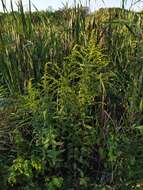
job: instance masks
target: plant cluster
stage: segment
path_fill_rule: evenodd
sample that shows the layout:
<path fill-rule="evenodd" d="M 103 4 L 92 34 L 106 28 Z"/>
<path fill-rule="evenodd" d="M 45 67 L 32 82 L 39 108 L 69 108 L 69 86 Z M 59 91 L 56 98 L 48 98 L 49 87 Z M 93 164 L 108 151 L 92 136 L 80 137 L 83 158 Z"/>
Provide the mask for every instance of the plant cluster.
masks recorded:
<path fill-rule="evenodd" d="M 131 12 L 124 9 L 102 9 L 93 14 L 89 15 L 87 9 L 79 5 L 72 9 L 65 9 L 54 12 L 50 11 L 44 12 L 30 12 L 24 12 L 22 2 L 23 1 L 19 1 L 18 7 L 20 11 L 16 12 L 12 9 L 11 13 L 6 13 L 6 8 L 3 3 L 5 13 L 0 13 L 0 168 L 0 189 L 11 190 L 102 190 L 139 190 L 143 188 L 143 164 L 142 160 L 143 154 L 143 95 L 142 91 L 143 77 L 142 55 L 143 51 L 142 25 L 142 13 Z M 29 8 L 32 4 L 29 0 Z"/>

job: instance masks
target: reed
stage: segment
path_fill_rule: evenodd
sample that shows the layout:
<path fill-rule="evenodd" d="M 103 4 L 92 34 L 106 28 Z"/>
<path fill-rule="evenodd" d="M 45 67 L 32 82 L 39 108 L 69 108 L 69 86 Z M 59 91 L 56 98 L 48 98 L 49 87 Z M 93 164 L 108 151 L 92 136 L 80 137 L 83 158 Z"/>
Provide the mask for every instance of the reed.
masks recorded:
<path fill-rule="evenodd" d="M 135 12 L 130 10 L 126 10 L 125 5 L 129 2 L 122 0 L 122 8 L 115 8 L 101 9 L 91 14 L 87 8 L 75 2 L 75 6 L 72 8 L 65 7 L 55 12 L 50 11 L 38 11 L 32 12 L 32 4 L 29 0 L 29 11 L 25 13 L 22 0 L 18 1 L 18 11 L 14 11 L 12 0 L 11 3 L 11 12 L 8 11 L 4 1 L 2 0 L 3 13 L 0 13 L 0 165 L 1 169 L 0 174 L 0 184 L 5 190 L 14 189 L 34 189 L 41 190 L 45 189 L 54 190 L 60 189 L 64 190 L 71 189 L 80 190 L 109 189 L 142 189 L 143 167 L 142 159 L 143 153 L 142 149 L 143 101 L 143 68 L 142 64 L 143 44 L 142 28 L 143 30 L 142 16 L 142 12 Z"/>

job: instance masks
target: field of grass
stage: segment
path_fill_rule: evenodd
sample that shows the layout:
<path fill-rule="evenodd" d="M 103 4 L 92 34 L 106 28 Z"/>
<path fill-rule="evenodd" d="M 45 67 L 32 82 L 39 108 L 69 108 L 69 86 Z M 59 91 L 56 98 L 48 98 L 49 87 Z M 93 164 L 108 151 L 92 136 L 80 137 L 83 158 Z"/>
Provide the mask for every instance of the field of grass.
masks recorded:
<path fill-rule="evenodd" d="M 55 12 L 49 11 L 31 11 L 31 3 L 29 0 L 29 12 L 24 12 L 22 1 L 19 1 L 17 12 L 13 10 L 13 6 L 11 6 L 11 12 L 8 13 L 2 0 L 4 11 L 0 16 L 0 190 L 143 190 L 143 13 L 117 8 L 101 9 L 93 13 L 88 12 L 87 8 L 78 5 L 73 8 L 64 8 Z"/>

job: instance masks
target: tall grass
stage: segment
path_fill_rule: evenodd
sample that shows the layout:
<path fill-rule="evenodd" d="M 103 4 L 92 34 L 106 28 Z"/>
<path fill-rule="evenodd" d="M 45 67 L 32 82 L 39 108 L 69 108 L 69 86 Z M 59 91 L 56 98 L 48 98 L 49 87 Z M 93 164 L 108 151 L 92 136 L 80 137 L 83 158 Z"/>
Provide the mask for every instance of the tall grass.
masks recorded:
<path fill-rule="evenodd" d="M 22 1 L 19 1 L 18 8 L 19 12 L 14 12 L 13 8 L 11 13 L 5 16 L 3 20 L 1 18 L 1 47 L 2 51 L 1 54 L 3 75 L 4 79 L 9 87 L 9 89 L 12 93 L 16 91 L 23 92 L 24 81 L 33 78 L 38 81 L 41 77 L 43 72 L 44 65 L 50 61 L 52 62 L 57 61 L 61 62 L 63 60 L 63 56 L 66 56 L 68 53 L 76 43 L 81 42 L 84 44 L 86 39 L 85 36 L 85 15 L 84 11 L 78 4 L 78 7 L 74 9 L 60 11 L 56 13 L 33 13 L 29 12 L 29 14 L 24 12 L 23 8 Z M 31 6 L 29 2 L 29 10 Z"/>
<path fill-rule="evenodd" d="M 80 3 L 71 9 L 66 8 L 53 12 L 52 11 L 42 12 L 38 11 L 34 12 L 31 11 L 31 3 L 29 0 L 29 12 L 25 12 L 21 0 L 18 4 L 18 12 L 14 11 L 12 1 L 11 2 L 11 11 L 9 14 L 3 1 L 2 1 L 4 12 L 0 14 L 0 133 L 0 156 L 1 176 L 0 183 L 3 189 L 45 189 L 54 190 L 61 189 L 65 190 L 70 189 L 80 190 L 109 189 L 137 189 L 142 188 L 143 169 L 142 157 L 143 153 L 142 148 L 143 97 L 142 90 L 143 78 L 142 55 L 143 51 L 142 46 L 142 13 L 139 13 L 124 9 L 125 5 L 125 1 L 122 2 L 122 8 L 102 9 L 91 14 Z"/>

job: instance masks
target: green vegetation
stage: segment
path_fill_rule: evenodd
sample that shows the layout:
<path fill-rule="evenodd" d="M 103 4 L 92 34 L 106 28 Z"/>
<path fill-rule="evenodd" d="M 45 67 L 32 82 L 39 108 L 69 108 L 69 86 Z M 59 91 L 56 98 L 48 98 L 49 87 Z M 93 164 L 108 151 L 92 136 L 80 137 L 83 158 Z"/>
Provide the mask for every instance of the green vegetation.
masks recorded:
<path fill-rule="evenodd" d="M 141 190 L 143 186 L 143 70 L 143 34 L 142 36 L 143 23 L 142 12 L 138 13 L 123 9 L 114 8 L 106 9 L 101 9 L 89 15 L 87 8 L 79 6 L 69 9 L 65 8 L 54 12 L 50 11 L 42 12 L 24 12 L 22 2 L 23 1 L 19 1 L 19 12 L 12 11 L 8 14 L 4 5 L 5 13 L 0 13 L 0 189 L 5 190 Z M 30 1 L 28 6 L 31 7 Z"/>

